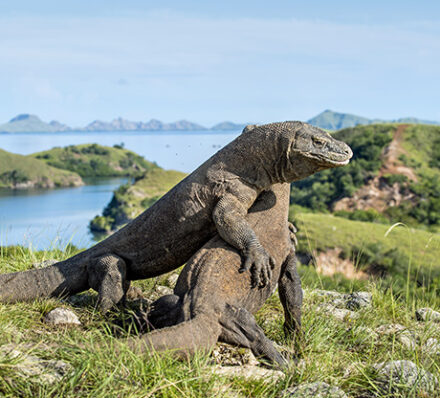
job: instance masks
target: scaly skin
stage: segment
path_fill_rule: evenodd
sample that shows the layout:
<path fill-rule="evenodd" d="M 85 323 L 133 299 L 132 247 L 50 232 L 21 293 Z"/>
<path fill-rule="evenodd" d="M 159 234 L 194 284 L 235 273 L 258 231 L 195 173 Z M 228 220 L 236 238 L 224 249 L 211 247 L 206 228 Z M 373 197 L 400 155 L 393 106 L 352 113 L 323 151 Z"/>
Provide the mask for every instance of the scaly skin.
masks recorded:
<path fill-rule="evenodd" d="M 173 350 L 182 355 L 191 354 L 198 350 L 209 350 L 218 340 L 251 348 L 255 355 L 282 366 L 288 364 L 256 323 L 252 314 L 258 310 L 272 293 L 278 282 L 280 294 L 286 315 L 286 332 L 300 332 L 302 293 L 299 276 L 296 271 L 295 255 L 287 220 L 289 201 L 289 184 L 275 184 L 270 191 L 262 193 L 246 217 L 262 244 L 266 247 L 274 262 L 274 267 L 269 280 L 265 287 L 258 289 L 252 288 L 252 277 L 247 273 L 236 274 L 241 262 L 240 253 L 225 242 L 218 235 L 212 239 L 189 260 L 179 277 L 173 295 L 164 296 L 153 304 L 153 309 L 149 315 L 149 323 L 162 328 L 146 334 L 140 338 L 130 338 L 128 344 L 135 352 Z"/>
<path fill-rule="evenodd" d="M 296 181 L 318 171 L 331 167 L 337 167 L 347 163 L 353 153 L 347 145 L 330 137 L 325 131 L 300 122 L 283 122 L 259 126 L 247 126 L 241 135 L 218 152 L 172 189 L 150 208 L 110 237 L 89 249 L 71 258 L 44 269 L 0 275 L 0 302 L 13 302 L 51 296 L 71 295 L 92 288 L 98 291 L 100 308 L 105 311 L 123 301 L 130 280 L 149 278 L 168 272 L 179 267 L 217 233 L 227 242 L 240 251 L 244 258 L 241 271 L 251 270 L 253 286 L 264 287 L 270 277 L 273 260 L 259 240 L 246 219 L 247 212 L 260 194 L 275 184 Z"/>

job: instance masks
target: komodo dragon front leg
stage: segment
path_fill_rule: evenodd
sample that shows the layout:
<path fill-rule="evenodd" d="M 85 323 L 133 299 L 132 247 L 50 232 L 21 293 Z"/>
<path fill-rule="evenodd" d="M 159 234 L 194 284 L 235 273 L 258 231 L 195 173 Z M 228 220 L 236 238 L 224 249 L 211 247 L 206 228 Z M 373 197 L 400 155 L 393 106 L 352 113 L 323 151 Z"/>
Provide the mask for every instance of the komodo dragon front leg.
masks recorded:
<path fill-rule="evenodd" d="M 213 219 L 219 234 L 227 243 L 240 250 L 245 258 L 244 262 L 239 270 L 240 273 L 251 270 L 252 283 L 252 287 L 262 287 L 266 286 L 271 278 L 271 271 L 274 267 L 274 261 L 260 243 L 258 238 L 246 219 L 247 212 L 256 199 L 255 191 L 246 187 L 244 184 L 240 184 L 239 189 L 240 194 L 235 195 L 231 194 L 227 194 L 222 197 L 217 204 L 213 212 Z"/>
<path fill-rule="evenodd" d="M 101 311 L 105 312 L 111 309 L 112 307 L 124 302 L 126 294 L 130 284 L 126 277 L 127 273 L 127 266 L 123 259 L 118 256 L 113 254 L 110 254 L 99 257 L 94 261 L 92 266 L 88 267 L 88 281 L 91 288 L 98 292 L 98 305 Z"/>

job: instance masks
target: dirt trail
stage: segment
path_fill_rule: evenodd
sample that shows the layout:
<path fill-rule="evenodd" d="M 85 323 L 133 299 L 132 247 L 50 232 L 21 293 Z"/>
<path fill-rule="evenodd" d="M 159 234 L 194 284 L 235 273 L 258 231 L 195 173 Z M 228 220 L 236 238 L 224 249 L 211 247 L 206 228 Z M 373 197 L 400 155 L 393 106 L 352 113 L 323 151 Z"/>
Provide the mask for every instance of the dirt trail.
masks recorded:
<path fill-rule="evenodd" d="M 407 124 L 399 124 L 394 134 L 393 139 L 389 145 L 385 148 L 382 156 L 383 158 L 383 165 L 379 171 L 379 178 L 386 174 L 401 174 L 406 176 L 411 180 L 416 181 L 417 177 L 412 169 L 405 166 L 402 163 L 399 159 L 399 156 L 406 153 L 401 144 L 403 140 L 404 132 L 409 125 Z"/>
<path fill-rule="evenodd" d="M 399 184 L 388 185 L 383 177 L 388 174 L 397 174 L 404 175 L 412 181 L 416 181 L 417 177 L 412 169 L 406 166 L 399 160 L 399 156 L 406 153 L 402 146 L 403 138 L 405 129 L 410 125 L 406 124 L 399 124 L 396 129 L 392 140 L 388 146 L 384 148 L 382 155 L 382 166 L 377 176 L 372 179 L 365 185 L 357 190 L 353 196 L 344 198 L 334 203 L 333 207 L 333 211 L 344 210 L 352 211 L 357 209 L 362 210 L 373 209 L 382 212 L 391 206 L 396 206 L 405 201 L 411 201 L 414 195 L 409 192 L 402 193 Z"/>

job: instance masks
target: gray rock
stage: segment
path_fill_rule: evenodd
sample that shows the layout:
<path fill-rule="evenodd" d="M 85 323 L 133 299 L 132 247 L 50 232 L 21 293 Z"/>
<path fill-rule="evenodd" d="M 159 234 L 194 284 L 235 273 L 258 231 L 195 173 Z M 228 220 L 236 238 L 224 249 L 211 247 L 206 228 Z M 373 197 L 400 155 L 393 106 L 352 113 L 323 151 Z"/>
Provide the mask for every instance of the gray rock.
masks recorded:
<path fill-rule="evenodd" d="M 143 294 L 142 290 L 138 287 L 131 285 L 128 290 L 126 294 L 127 301 L 128 300 L 136 300 L 141 299 L 143 298 Z"/>
<path fill-rule="evenodd" d="M 51 266 L 57 263 L 58 263 L 58 261 L 53 259 L 49 259 L 42 262 L 32 263 L 32 267 L 37 269 L 44 268 Z"/>
<path fill-rule="evenodd" d="M 216 364 L 224 366 L 237 366 L 250 365 L 254 366 L 259 364 L 258 360 L 254 356 L 250 349 L 239 347 L 232 346 L 228 344 L 222 343 L 217 343 L 216 347 L 212 350 L 211 357 Z"/>
<path fill-rule="evenodd" d="M 416 310 L 416 319 L 419 321 L 427 321 L 440 322 L 440 312 L 434 311 L 433 309 L 429 308 L 421 308 Z"/>
<path fill-rule="evenodd" d="M 423 351 L 428 354 L 431 355 L 440 355 L 440 342 L 435 338 L 429 338 L 426 342 L 422 347 Z"/>
<path fill-rule="evenodd" d="M 343 299 L 344 295 L 341 293 L 335 291 L 331 291 L 316 289 L 317 290 L 313 290 L 312 293 L 320 297 L 323 297 L 331 299 Z"/>
<path fill-rule="evenodd" d="M 332 315 L 334 318 L 340 321 L 343 321 L 351 319 L 355 319 L 359 317 L 359 314 L 358 314 L 353 311 L 346 309 L 337 308 L 334 306 L 330 304 L 322 304 L 317 307 L 319 311 Z"/>
<path fill-rule="evenodd" d="M 173 294 L 173 289 L 170 288 L 166 286 L 162 286 L 160 285 L 155 288 L 155 292 L 159 295 L 159 297 L 161 296 Z"/>
<path fill-rule="evenodd" d="M 37 382 L 48 384 L 52 384 L 60 380 L 73 369 L 69 364 L 59 360 L 44 360 L 36 356 L 26 354 L 11 345 L 0 346 L 0 357 L 4 357 L 1 361 L 14 360 L 14 366 L 10 369 L 13 369 L 24 377 L 32 379 Z"/>
<path fill-rule="evenodd" d="M 170 288 L 174 288 L 179 277 L 179 274 L 175 273 L 172 273 L 167 279 L 167 284 Z"/>
<path fill-rule="evenodd" d="M 438 380 L 434 375 L 422 368 L 418 368 L 417 365 L 410 361 L 406 360 L 397 360 L 384 363 L 386 362 L 379 363 L 373 366 L 377 373 L 377 381 L 384 391 L 389 392 L 393 392 L 409 390 L 420 392 L 434 392 L 438 387 Z"/>
<path fill-rule="evenodd" d="M 345 304 L 347 309 L 352 310 L 356 310 L 367 307 L 371 306 L 372 302 L 372 297 L 371 293 L 367 292 L 355 292 L 353 293 L 344 295 Z"/>
<path fill-rule="evenodd" d="M 398 324 L 390 324 L 388 325 L 383 325 L 377 328 L 376 331 L 377 334 L 382 335 L 394 336 L 404 347 L 411 350 L 415 349 L 417 345 L 417 341 L 416 336 L 414 332 L 408 330 L 405 326 Z"/>
<path fill-rule="evenodd" d="M 45 323 L 53 325 L 82 325 L 75 313 L 70 310 L 61 307 L 53 310 L 46 314 L 44 319 Z"/>
<path fill-rule="evenodd" d="M 312 292 L 319 297 L 323 297 L 333 306 L 341 309 L 358 310 L 372 305 L 372 297 L 371 293 L 367 292 L 355 292 L 348 294 L 343 294 L 335 291 L 331 291 L 321 290 L 319 289 Z"/>
<path fill-rule="evenodd" d="M 301 384 L 293 388 L 290 388 L 280 395 L 281 397 L 302 398 L 348 398 L 344 391 L 335 386 L 331 386 L 323 382 L 316 382 L 312 383 Z"/>
<path fill-rule="evenodd" d="M 219 366 L 213 367 L 212 372 L 220 376 L 235 377 L 240 377 L 246 379 L 261 379 L 266 382 L 271 382 L 279 380 L 285 376 L 283 372 L 278 370 L 264 368 L 259 366 L 251 365 L 247 365 L 243 366 Z"/>

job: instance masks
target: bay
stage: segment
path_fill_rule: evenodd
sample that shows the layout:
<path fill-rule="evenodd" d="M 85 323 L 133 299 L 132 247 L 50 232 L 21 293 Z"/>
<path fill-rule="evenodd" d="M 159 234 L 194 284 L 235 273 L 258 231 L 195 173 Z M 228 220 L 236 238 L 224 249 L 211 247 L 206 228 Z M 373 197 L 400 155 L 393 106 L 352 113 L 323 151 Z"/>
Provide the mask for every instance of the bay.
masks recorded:
<path fill-rule="evenodd" d="M 95 215 L 100 214 L 111 198 L 113 192 L 121 183 L 125 183 L 128 179 L 115 178 L 111 179 L 94 179 L 86 180 L 87 185 L 80 187 L 43 190 L 0 190 L 0 245 L 13 245 L 17 244 L 36 249 L 62 248 L 70 242 L 79 247 L 90 247 L 94 242 L 93 237 L 88 230 L 88 223 Z M 11 152 L 25 155 L 53 148 L 86 143 L 96 143 L 109 146 L 124 143 L 124 147 L 137 153 L 165 168 L 191 172 L 221 148 L 241 133 L 239 131 L 229 132 L 198 132 L 95 132 L 36 133 L 0 134 L 0 148 Z"/>

